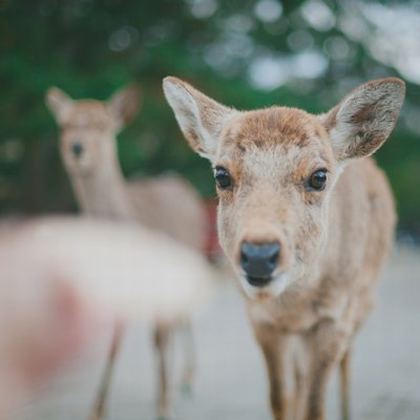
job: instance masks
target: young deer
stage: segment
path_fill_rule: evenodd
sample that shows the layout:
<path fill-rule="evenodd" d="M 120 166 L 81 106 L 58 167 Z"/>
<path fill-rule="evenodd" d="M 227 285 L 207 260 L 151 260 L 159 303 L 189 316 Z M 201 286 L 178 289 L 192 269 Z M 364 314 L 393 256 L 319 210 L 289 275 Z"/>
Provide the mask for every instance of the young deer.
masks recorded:
<path fill-rule="evenodd" d="M 106 102 L 91 100 L 73 100 L 58 88 L 50 88 L 47 94 L 47 103 L 61 129 L 61 137 L 60 148 L 62 157 L 80 207 L 85 214 L 95 217 L 140 223 L 165 233 L 185 245 L 201 251 L 204 243 L 206 232 L 205 211 L 195 190 L 185 181 L 179 177 L 169 176 L 148 180 L 125 182 L 118 160 L 116 148 L 116 135 L 137 112 L 139 91 L 133 86 L 116 93 Z M 190 387 L 194 368 L 194 359 L 190 326 L 188 320 L 177 321 L 171 324 L 158 319 L 155 330 L 155 342 L 159 366 L 159 387 L 157 409 L 159 417 L 167 417 L 169 412 L 168 367 L 167 355 L 171 330 L 175 325 L 182 326 L 188 341 L 186 345 L 186 361 L 183 386 Z M 101 388 L 92 418 L 99 419 L 104 416 L 104 407 L 111 378 L 113 364 L 120 345 L 122 330 L 117 326 L 115 331 Z"/>
<path fill-rule="evenodd" d="M 349 420 L 349 360 L 352 339 L 371 309 L 378 276 L 391 246 L 396 217 L 392 195 L 385 177 L 369 156 L 383 144 L 395 126 L 405 94 L 405 85 L 400 79 L 392 78 L 371 81 L 355 89 L 328 113 L 317 116 L 298 109 L 276 106 L 260 110 L 242 112 L 219 104 L 176 77 L 167 77 L 163 84 L 165 94 L 183 133 L 194 150 L 212 162 L 219 197 L 218 224 L 220 242 L 237 274 L 257 340 L 265 357 L 269 377 L 271 406 L 274 419 L 320 420 L 325 418 L 324 403 L 327 382 L 334 367 L 339 364 L 341 372 L 342 417 Z"/>

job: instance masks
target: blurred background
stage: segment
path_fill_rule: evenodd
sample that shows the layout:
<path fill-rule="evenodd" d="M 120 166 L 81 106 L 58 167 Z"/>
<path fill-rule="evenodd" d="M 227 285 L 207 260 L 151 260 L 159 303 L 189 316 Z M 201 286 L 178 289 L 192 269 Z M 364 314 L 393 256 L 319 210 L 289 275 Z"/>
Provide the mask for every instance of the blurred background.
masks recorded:
<path fill-rule="evenodd" d="M 420 1 L 401 1 L 261 0 L 156 0 L 148 2 L 121 0 L 0 0 L 0 193 L 0 212 L 36 213 L 75 210 L 76 205 L 58 153 L 58 130 L 44 103 L 44 96 L 48 86 L 57 85 L 75 98 L 89 97 L 105 99 L 122 86 L 137 81 L 142 87 L 142 108 L 136 119 L 120 136 L 118 153 L 126 176 L 151 175 L 172 169 L 182 173 L 208 198 L 214 195 L 212 175 L 207 162 L 191 152 L 182 138 L 172 113 L 163 98 L 160 80 L 168 74 L 184 78 L 221 102 L 243 109 L 279 104 L 302 107 L 312 112 L 322 112 L 330 108 L 352 87 L 369 79 L 387 76 L 399 76 L 407 82 L 407 98 L 398 126 L 391 139 L 377 154 L 377 159 L 389 176 L 398 201 L 400 231 L 405 239 L 412 241 L 420 234 Z"/>

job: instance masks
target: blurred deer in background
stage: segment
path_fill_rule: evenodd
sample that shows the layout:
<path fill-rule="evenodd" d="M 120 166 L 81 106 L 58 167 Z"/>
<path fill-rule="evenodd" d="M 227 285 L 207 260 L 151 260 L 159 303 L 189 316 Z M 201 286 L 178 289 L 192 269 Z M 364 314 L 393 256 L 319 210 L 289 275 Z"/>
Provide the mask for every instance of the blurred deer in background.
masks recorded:
<path fill-rule="evenodd" d="M 139 180 L 127 182 L 124 178 L 119 164 L 116 147 L 116 136 L 126 123 L 132 120 L 138 108 L 139 89 L 133 86 L 119 91 L 106 102 L 88 99 L 84 100 L 73 100 L 58 88 L 50 88 L 47 94 L 47 103 L 61 129 L 60 151 L 81 210 L 88 216 L 140 223 L 165 233 L 181 243 L 199 251 L 203 249 L 207 229 L 205 212 L 197 192 L 184 180 L 176 176 L 168 176 L 147 180 Z M 159 417 L 167 417 L 169 413 L 168 349 L 171 331 L 175 326 L 157 319 L 155 330 L 155 342 L 159 366 L 159 386 L 157 411 Z M 104 414 L 104 406 L 110 385 L 112 369 L 121 341 L 121 327 L 116 326 L 100 392 L 92 419 L 101 419 Z M 190 387 L 194 369 L 194 356 L 190 322 L 186 319 L 181 323 L 177 321 L 177 327 L 182 327 L 185 337 L 186 362 L 183 378 L 183 387 Z"/>
<path fill-rule="evenodd" d="M 317 116 L 298 109 L 275 106 L 261 110 L 243 112 L 221 105 L 178 78 L 167 77 L 163 84 L 165 94 L 183 133 L 194 150 L 211 161 L 219 195 L 218 222 L 220 241 L 237 274 L 242 291 L 247 300 L 249 313 L 256 337 L 264 354 L 269 377 L 272 413 L 275 419 L 325 420 L 324 402 L 327 382 L 334 368 L 340 364 L 341 379 L 342 419 L 349 420 L 349 359 L 352 339 L 371 309 L 378 277 L 391 247 L 396 217 L 392 195 L 386 178 L 369 156 L 381 147 L 395 126 L 405 95 L 405 83 L 395 77 L 372 81 L 355 89 L 328 113 Z"/>

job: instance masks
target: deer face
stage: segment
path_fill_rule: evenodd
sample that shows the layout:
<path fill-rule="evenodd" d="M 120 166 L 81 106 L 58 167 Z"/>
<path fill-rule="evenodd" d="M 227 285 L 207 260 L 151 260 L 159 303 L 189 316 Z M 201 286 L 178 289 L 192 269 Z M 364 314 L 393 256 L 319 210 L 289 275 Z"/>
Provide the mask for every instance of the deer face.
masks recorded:
<path fill-rule="evenodd" d="M 309 273 L 314 273 L 328 235 L 328 212 L 331 193 L 342 169 L 348 160 L 372 154 L 387 138 L 395 124 L 404 96 L 404 84 L 397 79 L 387 79 L 371 82 L 358 88 L 327 114 L 315 116 L 301 110 L 281 107 L 245 112 L 241 112 L 222 106 L 176 78 L 167 78 L 164 82 L 165 94 L 187 139 L 196 151 L 211 160 L 219 198 L 218 227 L 221 245 L 232 263 L 244 292 L 250 298 L 275 297 Z"/>
<path fill-rule="evenodd" d="M 61 129 L 60 150 L 65 167 L 70 174 L 83 176 L 90 175 L 114 159 L 115 153 L 115 136 L 122 128 L 136 113 L 138 106 L 138 91 L 134 88 L 129 88 L 116 93 L 109 101 L 103 102 L 92 100 L 73 100 L 60 90 L 56 88 L 50 88 L 47 94 L 47 103 Z"/>
<path fill-rule="evenodd" d="M 323 246 L 325 231 L 329 194 L 337 175 L 337 166 L 325 129 L 316 118 L 301 111 L 284 108 L 274 108 L 266 110 L 242 113 L 230 121 L 220 135 L 220 146 L 215 155 L 213 164 L 219 199 L 219 230 L 221 244 L 235 266 L 243 287 L 251 296 L 254 292 L 277 295 L 292 281 L 302 275 L 305 268 L 316 258 Z"/>

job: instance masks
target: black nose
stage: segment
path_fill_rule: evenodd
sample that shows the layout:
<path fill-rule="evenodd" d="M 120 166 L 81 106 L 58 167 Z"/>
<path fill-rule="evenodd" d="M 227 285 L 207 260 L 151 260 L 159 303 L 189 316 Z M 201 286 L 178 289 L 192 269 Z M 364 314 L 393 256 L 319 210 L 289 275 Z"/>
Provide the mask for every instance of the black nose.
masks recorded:
<path fill-rule="evenodd" d="M 73 143 L 71 147 L 72 152 L 75 157 L 78 158 L 82 155 L 83 151 L 83 147 L 82 144 L 77 142 L 78 143 Z"/>
<path fill-rule="evenodd" d="M 280 252 L 280 244 L 277 242 L 261 244 L 257 244 L 249 242 L 244 242 L 241 247 L 240 263 L 247 276 L 247 280 L 251 285 L 260 287 L 264 286 L 270 282 L 272 274 L 276 267 L 277 266 Z"/>

